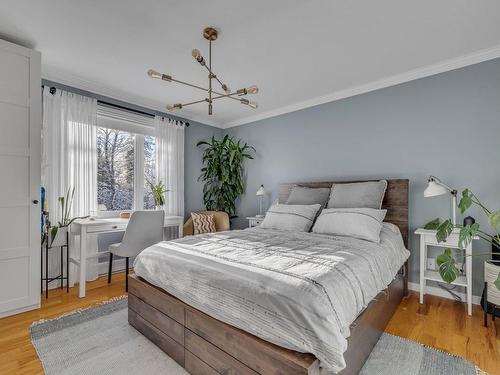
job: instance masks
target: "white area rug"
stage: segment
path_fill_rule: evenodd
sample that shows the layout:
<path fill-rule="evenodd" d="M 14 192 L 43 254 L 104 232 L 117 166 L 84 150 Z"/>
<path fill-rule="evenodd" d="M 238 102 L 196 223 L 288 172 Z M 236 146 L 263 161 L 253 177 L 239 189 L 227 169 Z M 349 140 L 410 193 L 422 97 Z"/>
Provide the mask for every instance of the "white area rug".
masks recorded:
<path fill-rule="evenodd" d="M 127 298 L 121 298 L 83 310 L 74 312 L 53 320 L 34 323 L 31 328 L 32 341 L 41 360 L 46 374 L 51 375 L 97 375 L 126 374 L 151 375 L 155 374 L 180 375 L 188 375 L 188 373 L 140 333 L 127 323 Z M 383 333 L 361 373 L 363 375 L 467 375 L 486 374 L 462 358 L 450 355 L 405 339 Z"/>

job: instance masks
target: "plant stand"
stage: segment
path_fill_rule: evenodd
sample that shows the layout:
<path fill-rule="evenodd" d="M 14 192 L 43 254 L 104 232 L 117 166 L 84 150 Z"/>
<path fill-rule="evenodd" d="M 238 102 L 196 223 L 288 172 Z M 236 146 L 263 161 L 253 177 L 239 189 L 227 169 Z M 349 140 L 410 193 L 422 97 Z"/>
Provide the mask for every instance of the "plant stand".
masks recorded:
<path fill-rule="evenodd" d="M 60 288 L 63 289 L 63 283 L 66 279 L 66 284 L 67 294 L 69 291 L 69 233 L 67 230 L 65 234 L 66 240 L 65 244 L 59 245 L 55 245 L 49 246 L 50 238 L 46 239 L 45 243 L 42 244 L 41 249 L 41 259 L 44 259 L 43 254 L 45 250 L 45 262 L 41 262 L 41 293 L 43 293 L 43 286 L 45 281 L 45 292 L 47 300 L 48 298 L 49 283 L 53 281 L 60 280 Z M 48 276 L 49 250 L 60 248 L 60 275 L 51 278 Z M 64 249 L 66 249 L 66 276 L 64 276 Z M 45 277 L 43 277 L 44 273 L 43 270 L 45 267 Z"/>
<path fill-rule="evenodd" d="M 496 261 L 486 261 L 484 269 L 485 275 L 485 284 L 483 304 L 484 316 L 484 326 L 487 327 L 488 302 L 492 307 L 492 311 L 493 321 L 495 321 L 496 310 L 499 305 L 500 307 L 500 291 L 495 287 L 494 283 L 500 271 L 500 262 Z"/>

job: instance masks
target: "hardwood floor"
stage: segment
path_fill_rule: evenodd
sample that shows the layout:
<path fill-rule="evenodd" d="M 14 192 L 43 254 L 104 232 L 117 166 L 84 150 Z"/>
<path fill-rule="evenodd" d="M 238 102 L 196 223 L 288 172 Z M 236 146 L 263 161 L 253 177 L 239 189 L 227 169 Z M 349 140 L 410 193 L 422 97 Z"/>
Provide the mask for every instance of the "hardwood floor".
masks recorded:
<path fill-rule="evenodd" d="M 473 317 L 467 317 L 465 305 L 454 301 L 427 295 L 425 305 L 418 304 L 418 295 L 413 293 L 402 302 L 387 328 L 388 333 L 404 337 L 464 357 L 492 375 L 500 375 L 500 330 L 499 319 L 495 324 L 489 319 L 489 328 L 484 328 L 482 324 L 482 311 L 479 306 L 474 306 Z M 32 322 L 42 319 L 51 319 L 70 311 L 93 305 L 99 302 L 124 294 L 124 273 L 114 275 L 112 284 L 108 285 L 105 277 L 87 284 L 87 296 L 83 299 L 78 299 L 78 288 L 72 288 L 69 294 L 59 289 L 51 290 L 47 301 L 43 296 L 41 309 L 6 318 L 0 320 L 0 374 L 43 374 L 43 370 L 30 340 L 29 329 Z"/>

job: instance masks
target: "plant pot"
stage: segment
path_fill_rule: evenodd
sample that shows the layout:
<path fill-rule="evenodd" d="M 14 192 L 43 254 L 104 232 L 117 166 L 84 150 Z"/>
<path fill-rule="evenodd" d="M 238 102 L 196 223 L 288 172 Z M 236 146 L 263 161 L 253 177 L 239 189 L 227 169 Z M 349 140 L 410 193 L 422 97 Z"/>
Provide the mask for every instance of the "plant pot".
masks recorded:
<path fill-rule="evenodd" d="M 485 282 L 488 286 L 487 295 L 487 301 L 486 312 L 493 314 L 498 317 L 500 317 L 500 309 L 498 308 L 500 305 L 500 292 L 493 284 L 497 277 L 500 272 L 500 262 L 486 261 L 485 264 Z M 484 311 L 484 305 L 485 291 L 483 290 L 481 301 L 481 305 Z M 495 310 L 495 304 L 497 307 Z"/>
<path fill-rule="evenodd" d="M 59 227 L 56 235 L 55 238 L 49 238 L 49 246 L 51 247 L 55 247 L 66 246 L 67 244 L 67 239 L 68 227 Z M 51 237 L 50 234 L 49 237 Z"/>

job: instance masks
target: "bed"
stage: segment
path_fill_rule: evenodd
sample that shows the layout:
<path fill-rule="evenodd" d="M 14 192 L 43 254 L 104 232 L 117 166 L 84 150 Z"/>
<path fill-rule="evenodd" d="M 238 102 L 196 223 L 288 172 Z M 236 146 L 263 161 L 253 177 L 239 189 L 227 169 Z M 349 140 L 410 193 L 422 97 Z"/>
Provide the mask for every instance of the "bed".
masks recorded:
<path fill-rule="evenodd" d="M 407 251 L 397 250 L 407 246 L 408 226 L 408 180 L 389 180 L 383 206 L 387 212 L 380 245 L 374 246 L 360 240 L 255 228 L 186 238 L 175 241 L 160 243 L 144 251 L 135 263 L 136 275 L 130 276 L 129 293 L 129 322 L 193 375 L 240 374 L 357 374 L 360 370 L 407 290 Z M 281 184 L 279 199 L 284 203 L 293 184 Z M 328 187 L 334 182 L 299 183 L 311 187 Z"/>

